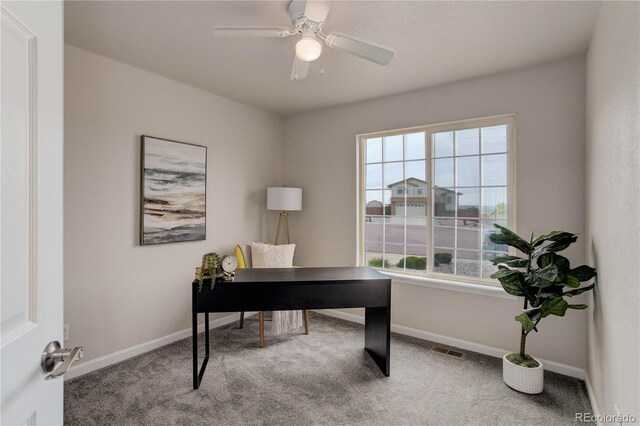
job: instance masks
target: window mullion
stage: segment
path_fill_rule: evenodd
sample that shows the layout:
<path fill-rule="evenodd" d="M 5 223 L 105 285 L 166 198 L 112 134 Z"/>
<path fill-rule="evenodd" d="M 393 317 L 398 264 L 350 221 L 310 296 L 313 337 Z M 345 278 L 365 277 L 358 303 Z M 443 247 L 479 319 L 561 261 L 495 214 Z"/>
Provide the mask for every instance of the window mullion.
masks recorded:
<path fill-rule="evenodd" d="M 454 226 L 453 257 L 454 266 L 453 270 L 453 274 L 457 276 L 458 262 L 458 248 L 457 244 L 458 240 L 458 218 L 459 198 L 457 188 L 457 160 L 456 153 L 457 155 L 456 142 L 457 138 L 455 130 L 453 133 L 453 171 L 454 211 L 453 220 L 454 218 L 453 228 Z"/>
<path fill-rule="evenodd" d="M 428 203 L 426 211 L 426 224 L 425 229 L 426 235 L 427 273 L 428 275 L 433 273 L 433 252 L 432 248 L 433 244 L 433 225 L 434 197 L 433 191 L 434 177 L 434 172 L 432 156 L 432 133 L 429 131 L 425 131 L 425 177 L 428 177 L 427 188 L 424 189 L 427 191 L 427 197 Z"/>
<path fill-rule="evenodd" d="M 406 237 L 407 229 L 408 197 L 408 185 L 406 173 L 407 149 L 407 136 L 406 132 L 403 136 L 403 172 L 402 174 L 405 187 L 404 194 L 404 206 L 403 229 L 403 259 L 404 257 L 403 269 L 406 273 L 407 266 L 406 268 L 407 246 L 406 248 L 407 241 Z"/>
<path fill-rule="evenodd" d="M 383 217 L 382 226 L 382 263 L 381 267 L 384 269 L 386 257 L 386 215 L 385 192 L 385 162 L 386 158 L 385 154 L 386 148 L 386 137 L 383 136 L 381 146 L 382 152 L 381 159 L 382 157 L 381 170 L 381 177 L 382 199 L 382 219 Z"/>

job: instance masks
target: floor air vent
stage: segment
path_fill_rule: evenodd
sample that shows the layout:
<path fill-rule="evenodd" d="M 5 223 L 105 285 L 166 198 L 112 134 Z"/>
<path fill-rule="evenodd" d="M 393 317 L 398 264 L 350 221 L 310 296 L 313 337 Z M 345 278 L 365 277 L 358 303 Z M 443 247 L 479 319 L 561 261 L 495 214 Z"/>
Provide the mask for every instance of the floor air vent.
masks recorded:
<path fill-rule="evenodd" d="M 459 359 L 464 359 L 465 355 L 464 353 L 458 351 L 452 350 L 442 347 L 434 346 L 431 351 Z"/>

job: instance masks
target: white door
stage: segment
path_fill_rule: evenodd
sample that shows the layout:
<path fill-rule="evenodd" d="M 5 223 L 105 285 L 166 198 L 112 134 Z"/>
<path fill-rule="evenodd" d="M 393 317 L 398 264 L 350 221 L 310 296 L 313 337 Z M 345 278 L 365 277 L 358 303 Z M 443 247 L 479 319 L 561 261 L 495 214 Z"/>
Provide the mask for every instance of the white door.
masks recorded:
<path fill-rule="evenodd" d="M 63 379 L 46 380 L 41 364 L 41 355 L 46 345 L 53 340 L 63 341 L 63 58 L 63 6 L 61 2 L 1 2 L 1 78 L 0 225 L 1 327 L 0 333 L 1 359 L 1 425 L 63 424 Z"/>

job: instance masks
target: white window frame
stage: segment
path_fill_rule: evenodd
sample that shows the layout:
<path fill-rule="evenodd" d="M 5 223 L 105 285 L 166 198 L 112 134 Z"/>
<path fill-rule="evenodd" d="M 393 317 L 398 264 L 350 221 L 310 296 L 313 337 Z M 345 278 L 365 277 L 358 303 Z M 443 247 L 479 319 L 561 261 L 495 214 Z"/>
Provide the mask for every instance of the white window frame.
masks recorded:
<path fill-rule="evenodd" d="M 427 196 L 431 204 L 426 216 L 427 222 L 426 252 L 427 259 L 433 259 L 432 237 L 433 229 L 433 164 L 432 137 L 435 133 L 501 125 L 507 125 L 508 144 L 507 149 L 507 200 L 508 210 L 507 227 L 516 232 L 516 115 L 512 113 L 486 117 L 470 119 L 384 131 L 359 134 L 356 138 L 357 142 L 356 156 L 357 168 L 357 230 L 356 253 L 357 265 L 366 267 L 365 239 L 366 188 L 364 188 L 365 180 L 365 144 L 367 139 L 382 137 L 387 137 L 421 132 L 425 133 L 425 158 L 428 176 Z M 409 272 L 375 268 L 401 282 L 482 294 L 488 294 L 512 298 L 504 293 L 497 280 L 433 272 L 433 261 L 428 261 L 426 273 L 416 274 Z M 511 248 L 509 252 L 514 253 Z"/>

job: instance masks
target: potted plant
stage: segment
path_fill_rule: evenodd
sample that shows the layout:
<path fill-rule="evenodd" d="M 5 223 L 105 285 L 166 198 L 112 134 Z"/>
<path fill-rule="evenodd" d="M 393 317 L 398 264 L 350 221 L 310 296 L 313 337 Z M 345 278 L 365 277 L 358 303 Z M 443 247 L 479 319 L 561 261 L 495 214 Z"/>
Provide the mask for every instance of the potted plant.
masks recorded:
<path fill-rule="evenodd" d="M 513 389 L 530 394 L 539 393 L 543 391 L 543 368 L 542 363 L 526 353 L 526 338 L 532 330 L 538 332 L 538 325 L 543 318 L 552 315 L 563 317 L 568 309 L 584 310 L 588 306 L 584 304 L 570 304 L 567 299 L 593 289 L 596 284 L 582 285 L 596 277 L 596 270 L 586 265 L 571 268 L 569 260 L 558 254 L 577 241 L 578 235 L 562 231 L 553 231 L 527 241 L 508 229 L 496 224 L 499 232 L 490 235 L 490 239 L 493 243 L 513 247 L 525 256 L 508 256 L 498 257 L 492 260 L 493 264 L 498 266 L 498 271 L 490 276 L 499 280 L 503 288 L 507 293 L 524 299 L 522 312 L 514 318 L 521 324 L 520 352 L 503 355 L 503 380 Z"/>
<path fill-rule="evenodd" d="M 210 281 L 212 290 L 216 280 L 221 274 L 220 270 L 221 268 L 221 259 L 219 255 L 213 251 L 209 253 L 205 253 L 202 258 L 201 273 L 202 278 L 200 282 L 200 291 L 205 281 Z"/>

